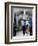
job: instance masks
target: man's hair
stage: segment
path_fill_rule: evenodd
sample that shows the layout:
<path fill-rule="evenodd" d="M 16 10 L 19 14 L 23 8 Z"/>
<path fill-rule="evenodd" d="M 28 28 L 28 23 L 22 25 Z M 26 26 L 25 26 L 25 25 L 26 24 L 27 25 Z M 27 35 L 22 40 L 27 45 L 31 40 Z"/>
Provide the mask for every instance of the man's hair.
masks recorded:
<path fill-rule="evenodd" d="M 20 14 L 23 14 L 24 12 L 22 10 Z"/>

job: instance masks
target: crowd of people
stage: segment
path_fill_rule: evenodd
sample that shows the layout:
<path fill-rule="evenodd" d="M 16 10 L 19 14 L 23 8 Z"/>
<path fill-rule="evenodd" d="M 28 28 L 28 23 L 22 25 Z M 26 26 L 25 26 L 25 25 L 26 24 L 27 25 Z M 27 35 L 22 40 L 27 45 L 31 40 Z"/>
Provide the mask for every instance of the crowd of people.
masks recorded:
<path fill-rule="evenodd" d="M 27 10 L 25 15 L 24 12 L 24 11 L 21 11 L 20 13 L 16 15 L 15 13 L 14 18 L 13 31 L 13 36 L 16 36 L 16 32 L 23 30 L 21 31 L 23 31 L 23 35 L 25 35 L 26 34 L 31 36 L 32 34 L 32 14 L 30 14 Z"/>

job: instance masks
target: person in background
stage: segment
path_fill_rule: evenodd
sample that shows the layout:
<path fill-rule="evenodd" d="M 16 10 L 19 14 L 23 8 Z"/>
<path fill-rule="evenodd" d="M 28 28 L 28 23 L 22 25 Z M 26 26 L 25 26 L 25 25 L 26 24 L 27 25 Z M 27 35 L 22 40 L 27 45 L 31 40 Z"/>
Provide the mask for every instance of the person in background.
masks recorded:
<path fill-rule="evenodd" d="M 22 29 L 23 31 L 23 35 L 25 35 L 25 24 L 24 20 L 21 20 Z"/>
<path fill-rule="evenodd" d="M 13 36 L 16 36 L 16 14 L 14 14 L 14 22 L 13 26 L 14 24 L 13 29 Z"/>
<path fill-rule="evenodd" d="M 29 14 L 30 15 L 29 18 L 30 30 L 30 35 L 32 35 L 32 16 L 33 15 Z"/>
<path fill-rule="evenodd" d="M 30 28 L 29 25 L 30 27 L 29 20 L 29 13 L 30 12 L 26 11 L 26 29 L 25 36 L 30 36 Z"/>
<path fill-rule="evenodd" d="M 23 34 L 24 36 L 25 34 L 25 16 L 23 12 L 21 23 Z"/>

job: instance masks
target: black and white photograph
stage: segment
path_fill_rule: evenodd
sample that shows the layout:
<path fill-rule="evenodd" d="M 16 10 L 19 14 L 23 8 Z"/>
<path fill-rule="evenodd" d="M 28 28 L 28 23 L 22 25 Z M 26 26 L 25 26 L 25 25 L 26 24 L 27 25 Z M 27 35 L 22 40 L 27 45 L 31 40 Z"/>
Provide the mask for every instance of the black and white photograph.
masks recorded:
<path fill-rule="evenodd" d="M 6 41 L 13 43 L 15 42 L 15 43 L 20 43 L 21 42 L 21 43 L 25 41 L 25 42 L 32 42 L 33 40 L 34 42 L 37 41 L 37 38 L 36 38 L 37 37 L 36 34 L 37 34 L 37 29 L 36 30 L 37 20 L 36 20 L 37 14 L 36 11 L 38 10 L 36 8 L 37 8 L 37 5 L 36 4 L 23 4 L 23 3 L 20 4 L 20 3 L 18 3 L 16 4 L 16 3 L 7 3 L 7 5 L 6 6 L 7 8 L 6 8 L 6 15 L 10 15 L 8 16 L 9 18 L 6 19 L 6 21 L 9 24 L 6 26 L 6 29 L 8 29 L 6 30 L 7 31 L 6 33 L 8 34 L 6 36 L 8 40 Z M 7 13 L 7 9 L 8 9 L 8 13 Z M 7 6 L 8 4 L 9 6 Z M 7 27 L 9 27 L 9 29 Z M 7 30 L 9 30 L 9 31 L 7 31 Z M 8 7 L 10 7 L 8 8 Z M 8 20 L 8 19 L 10 19 Z M 9 21 L 9 22 L 8 22 Z M 7 33 L 8 32 L 8 33 Z M 8 36 L 7 36 L 8 35 Z"/>

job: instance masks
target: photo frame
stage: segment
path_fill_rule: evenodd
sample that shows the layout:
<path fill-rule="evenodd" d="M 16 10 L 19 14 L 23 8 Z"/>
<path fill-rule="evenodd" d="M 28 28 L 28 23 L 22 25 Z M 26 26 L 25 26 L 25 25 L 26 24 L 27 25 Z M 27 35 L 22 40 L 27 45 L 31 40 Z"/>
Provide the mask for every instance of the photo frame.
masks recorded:
<path fill-rule="evenodd" d="M 20 43 L 26 43 L 33 42 L 37 42 L 37 4 L 24 3 L 14 2 L 5 2 L 5 43 L 7 44 Z"/>

